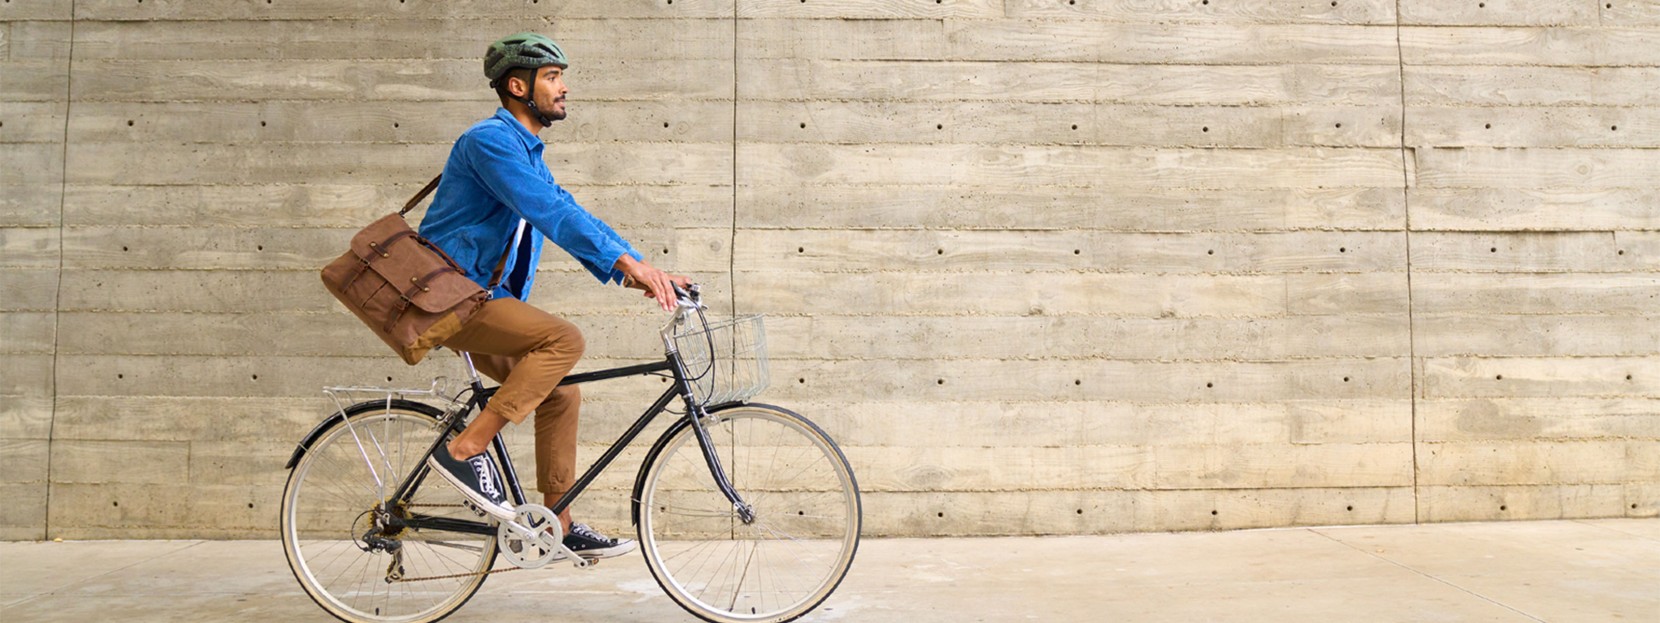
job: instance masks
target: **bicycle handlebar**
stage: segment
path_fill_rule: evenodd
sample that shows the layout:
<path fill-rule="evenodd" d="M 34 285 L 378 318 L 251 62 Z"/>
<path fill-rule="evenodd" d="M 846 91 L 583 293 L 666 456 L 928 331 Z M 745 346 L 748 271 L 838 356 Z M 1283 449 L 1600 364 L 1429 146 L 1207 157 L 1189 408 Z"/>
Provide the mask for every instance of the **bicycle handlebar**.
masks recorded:
<path fill-rule="evenodd" d="M 683 308 L 700 309 L 704 306 L 700 301 L 700 285 L 694 283 L 685 288 L 677 284 L 670 283 L 676 295 L 679 306 Z"/>

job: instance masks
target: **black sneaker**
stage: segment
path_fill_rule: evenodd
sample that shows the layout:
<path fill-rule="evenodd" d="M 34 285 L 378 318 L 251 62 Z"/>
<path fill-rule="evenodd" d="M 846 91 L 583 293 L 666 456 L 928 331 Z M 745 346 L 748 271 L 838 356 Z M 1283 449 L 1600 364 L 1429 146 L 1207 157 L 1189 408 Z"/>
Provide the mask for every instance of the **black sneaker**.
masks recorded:
<path fill-rule="evenodd" d="M 454 459 L 446 448 L 440 447 L 428 458 L 427 463 L 431 469 L 460 491 L 477 509 L 499 521 L 511 521 L 514 516 L 514 509 L 507 502 L 505 494 L 501 487 L 501 479 L 492 461 L 485 452 L 463 461 Z"/>
<path fill-rule="evenodd" d="M 592 559 L 613 557 L 633 551 L 637 548 L 637 543 L 629 539 L 615 539 L 604 536 L 585 524 L 579 523 L 572 523 L 570 531 L 563 539 L 564 546 L 583 558 Z"/>

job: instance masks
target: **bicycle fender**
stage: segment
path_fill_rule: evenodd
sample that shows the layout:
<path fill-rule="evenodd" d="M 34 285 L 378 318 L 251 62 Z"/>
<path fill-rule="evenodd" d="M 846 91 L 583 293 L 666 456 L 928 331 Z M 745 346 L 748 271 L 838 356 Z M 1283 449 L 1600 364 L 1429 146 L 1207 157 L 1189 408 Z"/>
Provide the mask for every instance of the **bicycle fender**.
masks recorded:
<path fill-rule="evenodd" d="M 302 440 L 296 447 L 285 465 L 285 469 L 292 470 L 303 455 L 321 436 L 325 432 L 334 425 L 343 421 L 344 417 L 342 412 L 337 411 L 326 418 L 315 426 Z"/>
<path fill-rule="evenodd" d="M 669 426 L 654 443 L 646 455 L 637 474 L 630 499 L 631 521 L 634 526 L 639 526 L 640 510 L 639 502 L 642 493 L 647 471 L 670 440 L 684 428 L 691 425 L 690 416 L 684 416 Z M 711 415 L 734 408 L 751 407 L 774 410 L 797 415 L 794 411 L 773 404 L 746 402 L 729 402 L 709 407 L 705 410 Z"/>
<path fill-rule="evenodd" d="M 298 444 L 285 465 L 285 469 L 293 470 L 307 450 L 331 428 L 344 422 L 346 417 L 373 410 L 391 407 L 401 407 L 438 418 L 442 418 L 443 412 L 427 404 L 408 400 L 396 399 L 391 401 L 383 400 L 368 401 L 349 406 L 343 411 L 336 411 L 317 424 Z"/>

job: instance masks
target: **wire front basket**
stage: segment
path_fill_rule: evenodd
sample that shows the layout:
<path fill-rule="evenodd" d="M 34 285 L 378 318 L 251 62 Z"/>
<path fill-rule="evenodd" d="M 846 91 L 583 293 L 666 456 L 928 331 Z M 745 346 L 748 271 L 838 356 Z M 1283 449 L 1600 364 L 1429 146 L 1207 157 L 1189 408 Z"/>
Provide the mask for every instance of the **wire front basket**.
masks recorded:
<path fill-rule="evenodd" d="M 707 328 L 700 323 L 690 323 L 677 329 L 671 336 L 672 347 L 677 350 L 695 398 L 704 405 L 743 401 L 757 395 L 769 385 L 769 377 L 762 315 L 756 314 L 707 323 Z"/>

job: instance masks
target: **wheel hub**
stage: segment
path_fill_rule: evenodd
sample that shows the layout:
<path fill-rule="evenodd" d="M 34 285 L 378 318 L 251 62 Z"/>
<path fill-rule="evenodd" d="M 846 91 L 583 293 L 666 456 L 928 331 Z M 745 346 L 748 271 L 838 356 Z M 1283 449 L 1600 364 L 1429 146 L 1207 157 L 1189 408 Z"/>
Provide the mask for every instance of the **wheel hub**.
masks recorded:
<path fill-rule="evenodd" d="M 370 509 L 359 516 L 359 521 L 368 523 L 358 538 L 358 545 L 361 550 L 367 552 L 384 552 L 399 554 L 402 546 L 401 539 L 406 529 L 401 519 L 403 511 L 401 504 L 393 507 L 393 512 L 389 512 L 383 504 Z"/>

